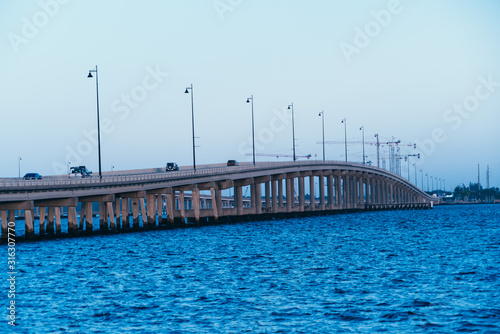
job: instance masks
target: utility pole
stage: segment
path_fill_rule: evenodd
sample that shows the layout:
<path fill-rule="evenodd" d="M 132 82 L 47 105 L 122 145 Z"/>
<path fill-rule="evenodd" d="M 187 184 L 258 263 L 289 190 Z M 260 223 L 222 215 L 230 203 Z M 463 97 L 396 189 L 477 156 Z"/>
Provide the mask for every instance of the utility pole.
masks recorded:
<path fill-rule="evenodd" d="M 377 151 L 377 167 L 380 167 L 380 148 L 379 135 L 377 134 L 375 134 L 375 136 L 377 139 L 377 145 L 376 143 Z"/>

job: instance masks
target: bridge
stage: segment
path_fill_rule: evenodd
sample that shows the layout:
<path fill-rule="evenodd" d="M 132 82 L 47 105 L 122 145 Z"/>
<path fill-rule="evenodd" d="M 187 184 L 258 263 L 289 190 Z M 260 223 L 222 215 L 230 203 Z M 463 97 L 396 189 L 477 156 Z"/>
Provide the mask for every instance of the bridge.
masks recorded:
<path fill-rule="evenodd" d="M 24 217 L 26 238 L 30 238 L 61 234 L 61 215 L 67 215 L 67 230 L 69 235 L 94 233 L 98 231 L 114 231 L 123 229 L 156 228 L 170 224 L 190 222 L 210 222 L 262 218 L 274 216 L 294 216 L 357 210 L 420 209 L 431 208 L 436 200 L 402 177 L 380 168 L 358 163 L 330 161 L 270 162 L 237 166 L 209 165 L 196 169 L 183 169 L 167 172 L 163 169 L 115 172 L 86 178 L 59 176 L 44 177 L 40 180 L 22 180 L 18 178 L 0 178 L 0 214 L 2 239 L 6 238 L 8 229 L 16 219 Z M 98 207 L 99 226 L 93 226 L 94 207 Z M 243 188 L 251 190 L 249 196 L 244 196 Z M 36 219 L 39 225 L 37 236 L 34 227 Z M 229 190 L 229 197 L 221 193 Z"/>

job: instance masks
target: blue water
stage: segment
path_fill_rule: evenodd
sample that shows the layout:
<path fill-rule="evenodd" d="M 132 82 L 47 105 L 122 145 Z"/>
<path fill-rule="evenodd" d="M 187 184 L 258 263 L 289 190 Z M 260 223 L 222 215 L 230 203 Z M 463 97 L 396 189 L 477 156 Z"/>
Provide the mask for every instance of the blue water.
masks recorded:
<path fill-rule="evenodd" d="M 16 245 L 18 274 L 16 287 L 17 323 L 14 333 L 332 333 L 390 332 L 395 333 L 438 333 L 463 332 L 500 333 L 500 205 L 477 205 L 471 206 L 437 207 L 433 210 L 372 212 L 304 218 L 251 222 L 203 227 L 20 243 Z M 3 312 L 0 331 L 11 330 L 6 321 L 7 288 L 6 284 L 0 297 Z M 6 255 L 6 245 L 0 249 Z"/>

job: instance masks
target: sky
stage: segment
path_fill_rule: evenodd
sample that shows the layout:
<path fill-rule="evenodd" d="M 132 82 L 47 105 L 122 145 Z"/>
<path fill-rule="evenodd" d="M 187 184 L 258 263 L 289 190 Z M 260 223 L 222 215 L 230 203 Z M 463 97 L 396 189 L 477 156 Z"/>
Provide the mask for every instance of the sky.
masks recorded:
<path fill-rule="evenodd" d="M 410 178 L 421 186 L 422 176 L 429 175 L 450 187 L 463 183 L 477 182 L 479 163 L 482 185 L 486 186 L 486 167 L 490 168 L 490 186 L 500 187 L 500 42 L 499 2 L 492 0 L 399 0 L 380 1 L 212 0 L 175 1 L 171 0 L 117 1 L 41 0 L 37 1 L 3 1 L 0 5 L 0 177 L 16 177 L 32 171 L 45 175 L 65 174 L 68 166 L 83 165 L 94 171 L 98 171 L 96 92 L 96 78 L 87 78 L 88 71 L 98 66 L 102 170 L 108 171 L 162 167 L 169 161 L 192 166 L 191 98 L 184 90 L 193 83 L 194 112 L 197 165 L 223 163 L 230 159 L 252 161 L 251 105 L 244 102 L 254 95 L 255 142 L 257 154 L 292 156 L 292 116 L 287 106 L 293 103 L 297 156 L 311 155 L 313 160 L 322 160 L 322 122 L 319 112 L 325 111 L 326 160 L 345 160 L 343 139 L 347 132 L 349 161 L 361 162 L 363 158 L 361 125 L 365 130 L 365 159 L 376 166 L 375 133 L 383 143 L 400 140 L 400 156 L 409 156 L 409 163 L 402 160 L 402 175 L 406 177 L 410 166 Z M 258 156 L 257 161 L 290 161 L 291 157 Z M 388 166 L 388 147 L 382 145 L 380 166 Z"/>

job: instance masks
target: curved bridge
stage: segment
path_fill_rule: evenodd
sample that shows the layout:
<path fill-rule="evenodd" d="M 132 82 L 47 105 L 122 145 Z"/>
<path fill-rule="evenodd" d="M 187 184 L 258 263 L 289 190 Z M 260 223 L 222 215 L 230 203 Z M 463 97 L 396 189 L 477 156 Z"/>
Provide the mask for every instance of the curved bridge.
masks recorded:
<path fill-rule="evenodd" d="M 16 209 L 18 218 L 24 216 L 26 237 L 33 237 L 35 233 L 34 222 L 38 216 L 38 236 L 61 233 L 61 215 L 67 215 L 68 222 L 67 227 L 68 233 L 73 234 L 133 228 L 153 228 L 177 222 L 249 219 L 266 215 L 288 215 L 311 214 L 344 210 L 405 209 L 430 208 L 436 199 L 429 196 L 402 177 L 383 169 L 362 164 L 333 161 L 310 161 L 312 162 L 261 163 L 230 167 L 213 165 L 200 168 L 166 172 L 162 169 L 153 169 L 139 172 L 128 171 L 103 175 L 102 180 L 95 176 L 91 178 L 47 177 L 41 180 L 0 179 L 0 216 L 3 239 L 7 234 L 7 222 L 15 221 Z M 97 210 L 99 214 L 99 226 L 94 226 L 92 217 Z M 250 196 L 243 196 L 243 189 L 249 185 Z M 223 197 L 223 190 L 231 189 L 228 195 Z"/>

